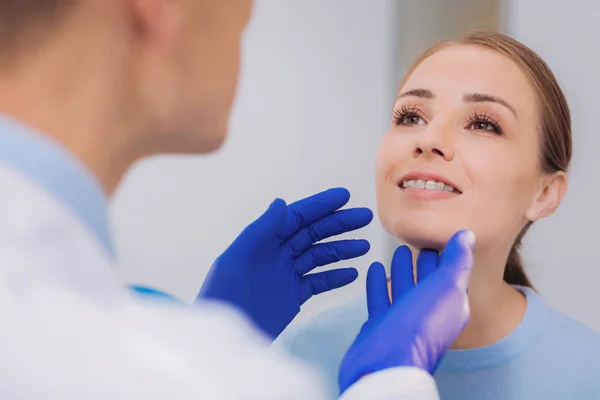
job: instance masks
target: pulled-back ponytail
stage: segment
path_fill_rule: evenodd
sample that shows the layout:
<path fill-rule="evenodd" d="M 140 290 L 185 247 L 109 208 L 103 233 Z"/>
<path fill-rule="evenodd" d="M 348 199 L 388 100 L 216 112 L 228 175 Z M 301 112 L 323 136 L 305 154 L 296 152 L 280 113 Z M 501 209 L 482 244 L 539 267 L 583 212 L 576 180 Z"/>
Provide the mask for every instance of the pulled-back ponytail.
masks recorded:
<path fill-rule="evenodd" d="M 534 288 L 525 270 L 520 252 L 521 242 L 523 237 L 531 225 L 531 222 L 526 225 L 520 233 L 513 244 L 508 257 L 505 268 L 503 277 L 504 281 L 512 285 L 516 285 L 525 287 Z"/>

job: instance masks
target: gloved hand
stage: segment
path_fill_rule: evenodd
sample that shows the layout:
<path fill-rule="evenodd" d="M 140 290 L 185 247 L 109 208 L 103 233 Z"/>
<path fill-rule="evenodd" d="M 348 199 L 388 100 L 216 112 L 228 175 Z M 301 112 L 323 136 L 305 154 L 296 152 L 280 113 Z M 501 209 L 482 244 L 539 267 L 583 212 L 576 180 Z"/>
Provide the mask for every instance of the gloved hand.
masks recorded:
<path fill-rule="evenodd" d="M 393 367 L 408 366 L 422 368 L 432 375 L 445 352 L 464 328 L 470 315 L 467 293 L 467 286 L 473 262 L 474 235 L 468 231 L 460 231 L 451 238 L 438 260 L 436 252 L 426 251 L 419 254 L 419 284 L 415 286 L 412 273 L 412 254 L 406 246 L 398 248 L 393 257 L 391 271 L 393 304 L 390 303 L 384 266 L 379 263 L 373 263 L 368 271 L 367 280 L 368 319 L 343 359 L 339 373 L 339 385 L 342 393 L 364 375 Z"/>
<path fill-rule="evenodd" d="M 264 214 L 244 230 L 233 243 L 214 263 L 200 291 L 198 299 L 216 299 L 230 303 L 242 310 L 263 330 L 273 338 L 277 337 L 300 311 L 300 306 L 314 295 L 344 286 L 354 281 L 358 275 L 355 268 L 344 268 L 311 274 L 307 274 L 317 267 L 366 254 L 371 246 L 367 240 L 344 240 L 315 244 L 323 239 L 364 227 L 372 221 L 373 215 L 368 208 L 358 208 L 336 211 L 348 202 L 350 195 L 346 189 L 337 187 L 289 205 L 277 198 Z"/>

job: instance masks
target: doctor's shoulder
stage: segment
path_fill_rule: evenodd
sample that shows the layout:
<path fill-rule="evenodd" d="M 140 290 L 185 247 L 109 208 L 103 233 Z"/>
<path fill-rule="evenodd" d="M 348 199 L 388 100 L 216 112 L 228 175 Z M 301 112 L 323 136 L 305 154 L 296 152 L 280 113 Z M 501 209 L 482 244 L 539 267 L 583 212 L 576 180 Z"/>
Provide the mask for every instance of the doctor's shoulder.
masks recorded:
<path fill-rule="evenodd" d="M 269 345 L 268 338 L 255 329 L 253 324 L 238 310 L 218 302 L 205 301 L 197 303 L 192 307 L 180 307 L 168 302 L 149 303 L 143 300 L 138 304 L 145 309 L 147 325 L 144 330 L 150 329 L 176 357 L 181 357 L 189 367 L 189 376 L 200 374 L 221 390 L 223 399 L 253 398 L 268 399 L 322 399 L 325 385 L 317 372 L 305 363 L 295 359 L 287 354 L 275 354 L 265 351 Z"/>

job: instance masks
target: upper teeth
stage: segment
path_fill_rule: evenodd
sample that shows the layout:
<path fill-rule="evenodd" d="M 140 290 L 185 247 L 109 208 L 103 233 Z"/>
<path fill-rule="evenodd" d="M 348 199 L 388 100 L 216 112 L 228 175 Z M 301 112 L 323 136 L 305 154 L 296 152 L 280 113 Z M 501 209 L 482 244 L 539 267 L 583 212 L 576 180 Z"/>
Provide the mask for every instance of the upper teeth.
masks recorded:
<path fill-rule="evenodd" d="M 410 180 L 402 182 L 402 188 L 412 188 L 432 190 L 445 191 L 450 192 L 454 192 L 455 190 L 454 186 L 447 185 L 442 182 L 440 182 L 433 180 L 427 180 L 427 181 L 418 179 L 420 180 Z"/>

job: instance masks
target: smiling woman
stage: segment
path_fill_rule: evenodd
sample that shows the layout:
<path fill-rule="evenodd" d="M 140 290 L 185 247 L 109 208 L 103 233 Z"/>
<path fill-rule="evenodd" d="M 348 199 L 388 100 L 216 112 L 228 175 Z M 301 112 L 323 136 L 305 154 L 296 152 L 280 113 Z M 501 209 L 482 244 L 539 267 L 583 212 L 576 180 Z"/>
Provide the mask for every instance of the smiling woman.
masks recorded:
<path fill-rule="evenodd" d="M 593 360 L 600 358 L 600 339 L 597 334 L 550 307 L 534 290 L 525 272 L 518 252 L 521 239 L 532 223 L 554 213 L 567 191 L 567 171 L 571 157 L 571 122 L 567 102 L 552 72 L 540 57 L 518 41 L 499 33 L 477 32 L 457 42 L 443 42 L 427 50 L 416 62 L 403 79 L 393 108 L 391 126 L 381 142 L 376 163 L 376 184 L 378 215 L 383 226 L 390 235 L 409 245 L 414 254 L 423 249 L 441 250 L 452 234 L 461 229 L 470 229 L 476 233 L 475 264 L 469 287 L 471 319 L 438 368 L 435 377 L 442 399 L 600 399 L 600 373 Z M 334 399 L 338 364 L 367 316 L 364 297 L 320 315 L 306 324 L 291 329 L 278 342 L 295 354 L 320 366 L 330 378 Z M 420 275 L 417 262 L 417 282 Z"/>

